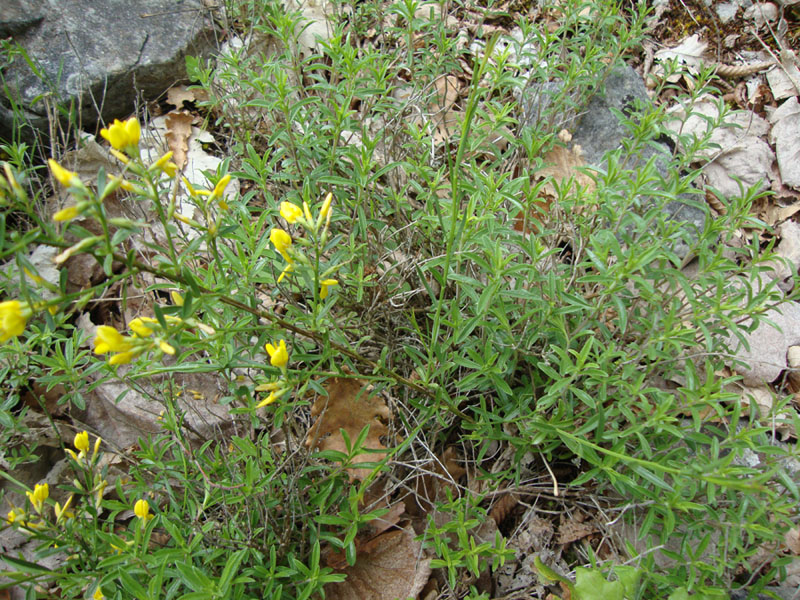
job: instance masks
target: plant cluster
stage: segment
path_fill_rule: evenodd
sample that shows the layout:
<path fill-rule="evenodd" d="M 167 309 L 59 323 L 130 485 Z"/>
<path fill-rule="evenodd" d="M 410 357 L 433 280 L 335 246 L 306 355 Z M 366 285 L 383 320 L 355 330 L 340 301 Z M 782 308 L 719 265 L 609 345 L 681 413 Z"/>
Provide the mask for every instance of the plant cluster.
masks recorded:
<path fill-rule="evenodd" d="M 560 582 L 578 598 L 608 598 L 715 597 L 746 582 L 755 590 L 780 577 L 783 559 L 770 560 L 751 578 L 738 569 L 776 544 L 797 518 L 798 485 L 782 472 L 771 428 L 754 407 L 744 413 L 725 373 L 734 342 L 762 322 L 765 311 L 787 300 L 768 277 L 774 254 L 759 243 L 765 227 L 750 215 L 756 191 L 725 200 L 726 212 L 697 231 L 669 218 L 663 207 L 679 201 L 707 210 L 697 199 L 695 156 L 709 140 L 678 140 L 686 152 L 638 162 L 642 149 L 665 133 L 663 110 L 654 109 L 629 117 L 630 140 L 590 174 L 591 184 L 537 177 L 545 153 L 560 143 L 548 117 L 520 126 L 513 97 L 531 79 L 562 82 L 551 115 L 572 114 L 644 35 L 645 2 L 628 12 L 619 2 L 559 2 L 550 9 L 560 17 L 550 29 L 522 19 L 520 40 L 487 39 L 475 58 L 442 18 L 422 18 L 417 0 L 389 4 L 335 5 L 334 33 L 307 56 L 300 52 L 301 12 L 284 11 L 281 2 L 230 2 L 226 13 L 250 44 L 210 62 L 188 58 L 189 73 L 210 95 L 201 108 L 210 124 L 229 135 L 229 156 L 205 184 L 180 179 L 170 153 L 148 162 L 140 151 L 140 124 L 136 116 L 101 130 L 121 168 L 86 182 L 53 157 L 48 172 L 69 201 L 54 211 L 45 210 L 45 170 L 34 167 L 25 145 L 7 143 L 0 187 L 0 257 L 7 261 L 0 283 L 1 475 L 26 496 L 6 514 L 6 524 L 34 540 L 36 559 L 63 556 L 56 570 L 4 553 L 5 577 L 28 586 L 28 598 L 49 587 L 65 598 L 311 598 L 346 576 L 324 558 L 333 548 L 356 564 L 360 532 L 387 513 L 383 500 L 413 496 L 419 472 L 409 456 L 431 459 L 446 446 L 458 444 L 469 458 L 470 485 L 446 490 L 419 536 L 450 597 L 480 597 L 474 581 L 513 557 L 502 532 L 485 542 L 476 535 L 497 490 L 528 487 L 518 463 L 530 451 L 545 465 L 571 465 L 547 501 L 559 507 L 561 486 L 598 499 L 630 523 L 653 552 L 624 548 L 633 566 L 605 566 L 587 549 L 575 553 L 576 582 L 537 562 L 543 582 Z M 115 379 L 138 391 L 154 374 L 162 375 L 160 431 L 126 454 L 125 475 L 111 476 L 104 443 L 82 431 L 61 445 L 74 481 L 27 486 L 13 474 L 36 459 L 35 449 L 22 446 L 29 395 L 47 411 L 40 389 L 62 388 L 61 409 L 78 412 L 93 388 Z M 340 452 L 304 444 L 313 396 L 326 396 L 326 379 L 360 377 L 394 399 L 389 448 L 362 479 L 351 477 L 351 465 L 366 449 L 367 427 Z M 200 441 L 193 435 L 173 382 L 178 373 L 216 373 L 226 386 L 219 400 L 238 424 L 235 434 Z M 77 320 L 113 288 L 122 291 L 120 315 L 133 292 L 145 294 L 152 307 L 119 326 L 104 321 L 89 336 Z M 467 80 L 455 127 L 443 135 L 432 112 L 441 78 L 454 73 Z M 76 291 L 67 282 L 66 265 L 76 256 L 91 256 L 103 271 L 99 281 Z M 58 248 L 59 281 L 44 280 L 28 253 L 36 245 Z M 110 214 L 110 199 L 122 196 L 137 204 L 152 220 Z M 702 72 L 685 104 L 688 114 L 712 75 Z M 497 448 L 509 449 L 512 463 L 496 469 Z M 743 248 L 728 243 L 737 230 L 752 236 Z M 767 458 L 757 469 L 741 459 L 753 451 Z M 380 32 L 380 42 L 357 44 L 370 28 Z M 713 539 L 725 540 L 720 553 L 703 553 Z M 554 184 L 556 198 L 543 203 L 544 185 Z M 654 545 L 675 564 L 656 563 Z M 233 178 L 245 184 L 239 194 L 228 193 Z M 683 269 L 689 257 L 697 265 L 692 278 Z M 194 210 L 182 213 L 181 194 Z"/>

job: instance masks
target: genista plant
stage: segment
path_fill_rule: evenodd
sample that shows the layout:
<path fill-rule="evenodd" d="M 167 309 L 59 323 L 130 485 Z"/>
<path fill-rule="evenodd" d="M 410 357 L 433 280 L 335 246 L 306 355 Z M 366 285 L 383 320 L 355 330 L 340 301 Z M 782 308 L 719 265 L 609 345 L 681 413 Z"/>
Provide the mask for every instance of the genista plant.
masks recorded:
<path fill-rule="evenodd" d="M 426 511 L 415 534 L 441 586 L 441 597 L 482 598 L 475 582 L 515 558 L 505 529 L 484 535 L 492 504 L 506 490 L 532 490 L 550 511 L 566 511 L 575 497 L 594 503 L 612 521 L 633 532 L 616 550 L 624 565 L 602 563 L 589 544 L 564 555 L 574 573 L 564 575 L 536 556 L 538 576 L 579 598 L 716 598 L 745 585 L 756 591 L 784 575 L 778 545 L 797 518 L 798 485 L 780 466 L 789 452 L 776 442 L 773 424 L 791 425 L 780 400 L 766 416 L 731 392 L 736 343 L 796 293 L 784 294 L 770 275 L 776 262 L 766 226 L 752 216 L 756 188 L 722 200 L 726 213 L 712 219 L 699 189 L 698 159 L 710 140 L 677 135 L 677 152 L 643 153 L 668 132 L 664 110 L 652 107 L 621 116 L 629 132 L 624 144 L 596 167 L 563 179 L 541 178 L 547 154 L 611 72 L 642 42 L 648 5 L 568 0 L 545 7 L 554 26 L 521 19 L 515 39 L 479 33 L 465 43 L 432 6 L 404 0 L 392 3 L 333 4 L 330 35 L 310 49 L 301 43 L 304 15 L 277 2 L 226 2 L 224 18 L 239 41 L 213 60 L 187 59 L 188 73 L 209 98 L 198 103 L 206 124 L 226 140 L 223 165 L 203 182 L 182 178 L 170 152 L 154 159 L 143 151 L 139 117 L 116 121 L 101 131 L 119 170 L 86 181 L 59 155 L 36 167 L 24 145 L 5 144 L 0 190 L 0 341 L 0 460 L 7 511 L 4 525 L 34 542 L 28 555 L 3 553 L 0 589 L 20 584 L 29 597 L 96 598 L 317 598 L 363 557 L 363 534 L 399 503 Z M 159 430 L 125 450 L 82 429 L 66 437 L 46 393 L 58 389 L 58 414 L 79 414 L 94 389 L 112 383 L 159 403 Z M 306 436 L 333 377 L 363 381 L 370 394 L 392 399 L 381 453 L 367 446 L 369 427 L 356 436 L 341 430 L 344 450 L 318 450 Z M 230 419 L 231 430 L 201 440 L 188 413 L 180 377 L 211 373 L 221 381 L 216 401 Z M 25 441 L 34 407 L 51 421 L 66 476 L 29 486 L 20 475 L 42 452 Z M 431 465 L 451 446 L 466 456 L 467 484 Z M 97 267 L 100 276 L 78 289 L 68 281 L 68 264 L 79 256 Z M 671 218 L 667 206 L 689 204 L 706 215 L 701 229 Z M 45 278 L 30 256 L 37 247 L 51 248 L 58 278 Z M 526 88 L 553 92 L 534 116 L 516 100 Z M 702 72 L 683 102 L 687 113 L 711 84 L 712 72 Z M 444 81 L 452 74 L 469 83 L 447 107 Z M 147 299 L 141 314 L 123 323 L 125 309 L 136 295 Z M 524 456 L 535 456 L 542 480 L 526 481 Z M 481 26 L 509 17 L 491 8 L 480 8 Z M 447 481 L 438 497 L 420 492 L 427 480 Z M 136 217 L 115 213 L 119 197 L 137 207 Z M 739 569 L 757 558 L 762 566 L 746 579 Z M 120 313 L 101 323 L 100 304 Z M 747 232 L 747 244 L 733 244 L 736 232 Z M 53 187 L 59 206 L 43 201 Z M 56 558 L 53 569 L 37 563 Z"/>

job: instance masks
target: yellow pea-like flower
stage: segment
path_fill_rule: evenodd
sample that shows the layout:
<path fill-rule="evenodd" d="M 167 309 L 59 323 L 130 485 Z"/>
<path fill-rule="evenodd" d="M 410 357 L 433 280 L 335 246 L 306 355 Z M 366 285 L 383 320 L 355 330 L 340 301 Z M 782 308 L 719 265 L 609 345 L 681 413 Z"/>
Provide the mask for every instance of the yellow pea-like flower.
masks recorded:
<path fill-rule="evenodd" d="M 65 208 L 54 213 L 52 219 L 57 222 L 62 222 L 71 220 L 75 218 L 81 214 L 77 206 L 70 206 Z"/>
<path fill-rule="evenodd" d="M 54 511 L 56 518 L 56 523 L 60 523 L 63 518 L 72 518 L 75 514 L 68 510 L 68 509 L 71 504 L 73 499 L 73 495 L 70 495 L 63 507 L 57 502 L 55 504 Z"/>
<path fill-rule="evenodd" d="M 323 221 L 327 218 L 330 212 L 331 204 L 332 204 L 333 196 L 331 192 L 329 192 L 326 197 L 323 203 L 322 207 L 320 211 L 320 220 Z"/>
<path fill-rule="evenodd" d="M 177 173 L 178 167 L 175 163 L 170 162 L 174 152 L 169 151 L 157 160 L 151 167 L 161 171 L 171 178 L 174 178 Z"/>
<path fill-rule="evenodd" d="M 0 342 L 4 342 L 23 333 L 26 324 L 32 313 L 28 303 L 15 300 L 0 302 Z"/>
<path fill-rule="evenodd" d="M 261 408 L 269 405 L 275 402 L 279 398 L 280 394 L 275 391 L 271 391 L 268 397 L 256 405 L 256 408 Z"/>
<path fill-rule="evenodd" d="M 48 162 L 52 175 L 59 183 L 65 187 L 71 187 L 80 184 L 80 180 L 76 172 L 69 171 L 63 167 L 51 157 Z"/>
<path fill-rule="evenodd" d="M 97 328 L 97 333 L 94 342 L 94 352 L 97 354 L 104 354 L 110 352 L 125 352 L 131 349 L 131 344 L 130 339 L 121 335 L 115 328 L 108 326 L 102 325 Z"/>
<path fill-rule="evenodd" d="M 138 356 L 139 352 L 124 351 L 126 352 L 121 352 L 114 355 L 109 359 L 108 364 L 110 365 L 127 364 L 131 362 Z"/>
<path fill-rule="evenodd" d="M 338 281 L 335 279 L 326 279 L 320 282 L 321 289 L 320 290 L 320 299 L 324 300 L 328 296 L 330 287 L 338 285 Z"/>
<path fill-rule="evenodd" d="M 89 436 L 87 431 L 78 432 L 74 437 L 73 443 L 76 449 L 83 453 L 87 453 L 89 449 Z"/>
<path fill-rule="evenodd" d="M 290 262 L 287 265 L 283 270 L 279 276 L 277 280 L 277 283 L 281 283 L 284 278 L 292 273 L 294 269 L 294 264 Z"/>
<path fill-rule="evenodd" d="M 145 338 L 153 334 L 154 330 L 153 328 L 147 325 L 147 322 L 156 322 L 154 320 L 138 317 L 131 320 L 128 325 L 129 329 L 135 333 L 138 337 Z"/>
<path fill-rule="evenodd" d="M 214 189 L 211 193 L 210 198 L 221 198 L 227 186 L 231 180 L 230 174 L 227 174 L 219 180 Z"/>
<path fill-rule="evenodd" d="M 135 516 L 144 521 L 151 519 L 154 515 L 150 515 L 150 510 L 149 503 L 143 499 L 138 499 L 134 506 L 134 512 Z"/>
<path fill-rule="evenodd" d="M 284 369 L 288 363 L 288 352 L 286 346 L 285 340 L 281 339 L 276 347 L 270 343 L 265 344 L 265 348 L 270 357 L 270 364 L 275 367 L 282 369 Z"/>
<path fill-rule="evenodd" d="M 141 131 L 140 125 L 137 118 L 133 117 L 124 122 L 115 119 L 114 123 L 109 127 L 101 130 L 101 136 L 108 140 L 112 147 L 119 151 L 124 151 L 129 154 L 138 152 L 138 147 Z"/>
<path fill-rule="evenodd" d="M 276 249 L 283 257 L 288 262 L 294 262 L 288 253 L 288 249 L 292 243 L 292 237 L 285 231 L 278 228 L 273 228 L 270 233 L 270 241 L 272 242 Z"/>
<path fill-rule="evenodd" d="M 288 202 L 282 202 L 280 206 L 280 214 L 288 223 L 293 224 L 300 218 L 303 216 L 303 210 L 299 207 L 292 203 Z"/>
<path fill-rule="evenodd" d="M 43 484 L 36 484 L 33 492 L 28 491 L 26 494 L 36 512 L 40 514 L 44 502 L 49 496 L 49 486 L 47 482 Z"/>

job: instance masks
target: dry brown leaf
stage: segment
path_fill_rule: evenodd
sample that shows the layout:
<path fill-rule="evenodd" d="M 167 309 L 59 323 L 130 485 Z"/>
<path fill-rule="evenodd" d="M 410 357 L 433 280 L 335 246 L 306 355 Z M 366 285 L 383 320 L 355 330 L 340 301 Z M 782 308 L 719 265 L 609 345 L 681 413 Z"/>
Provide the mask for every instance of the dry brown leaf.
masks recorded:
<path fill-rule="evenodd" d="M 167 129 L 165 136 L 170 149 L 173 153 L 172 161 L 181 169 L 186 165 L 189 148 L 188 144 L 192 131 L 192 125 L 193 117 L 189 114 L 184 112 L 172 111 L 166 117 L 165 121 Z"/>
<path fill-rule="evenodd" d="M 581 539 L 595 533 L 596 529 L 590 522 L 581 522 L 575 518 L 571 518 L 563 522 L 559 527 L 556 543 L 561 544 L 567 544 Z"/>
<path fill-rule="evenodd" d="M 386 450 L 379 438 L 389 433 L 385 423 L 390 417 L 390 410 L 379 397 L 371 396 L 366 381 L 354 378 L 336 377 L 328 380 L 325 386 L 328 396 L 318 396 L 311 410 L 311 416 L 316 419 L 309 432 L 305 446 L 315 449 L 347 452 L 346 444 L 340 430 L 344 429 L 352 443 L 356 439 L 365 426 L 369 425 L 369 432 L 363 447 L 372 450 Z M 382 461 L 386 456 L 386 452 L 360 454 L 353 459 L 354 464 Z M 351 480 L 366 478 L 373 469 L 348 467 Z"/>
<path fill-rule="evenodd" d="M 434 462 L 431 471 L 415 479 L 415 494 L 405 497 L 406 510 L 409 514 L 417 516 L 423 515 L 433 508 L 436 502 L 442 500 L 446 497 L 446 490 L 452 490 L 454 497 L 458 495 L 455 489 L 455 483 L 467 472 L 458 462 L 456 449 L 453 445 L 445 450 L 440 459 Z"/>
<path fill-rule="evenodd" d="M 179 109 L 184 108 L 183 103 L 186 102 L 195 102 L 196 98 L 194 91 L 189 89 L 184 85 L 179 85 L 171 88 L 167 91 L 167 103 L 172 105 Z"/>
<path fill-rule="evenodd" d="M 710 122 L 719 117 L 719 104 L 709 96 L 703 96 L 691 106 L 691 112 L 687 114 L 686 107 L 678 104 L 667 111 L 674 119 L 666 123 L 667 128 L 676 133 L 701 137 L 710 133 L 709 147 L 696 156 L 709 161 L 703 169 L 708 183 L 726 197 L 737 196 L 741 193 L 740 185 L 755 186 L 760 190 L 767 186 L 767 182 L 775 156 L 767 143 L 762 138 L 769 132 L 769 123 L 751 111 L 735 111 L 727 114 L 723 125 L 709 132 Z"/>
<path fill-rule="evenodd" d="M 489 515 L 494 521 L 498 525 L 506 518 L 513 508 L 515 508 L 519 502 L 515 494 L 511 493 L 507 493 L 500 497 L 496 503 L 492 507 L 489 513 Z"/>
<path fill-rule="evenodd" d="M 753 402 L 759 408 L 759 414 L 763 417 L 769 415 L 773 407 L 774 401 L 772 392 L 766 386 L 756 387 L 748 387 L 737 384 L 736 386 L 741 394 L 741 404 L 743 408 L 749 407 Z"/>
<path fill-rule="evenodd" d="M 464 116 L 463 112 L 455 109 L 451 109 L 435 116 L 433 120 L 436 130 L 433 135 L 433 140 L 434 144 L 440 144 L 451 138 L 455 134 L 460 131 Z"/>
<path fill-rule="evenodd" d="M 390 510 L 385 515 L 368 523 L 357 535 L 354 541 L 357 556 L 360 556 L 365 550 L 365 548 L 369 548 L 372 541 L 389 529 L 396 526 L 405 511 L 405 505 L 401 502 L 397 502 L 392 505 L 387 507 Z M 348 568 L 345 550 L 335 550 L 331 547 L 325 556 L 325 562 L 327 566 L 339 570 Z M 369 510 L 375 510 L 373 505 Z M 366 505 L 362 502 L 361 506 Z"/>
<path fill-rule="evenodd" d="M 800 525 L 786 532 L 784 539 L 784 542 L 791 553 L 795 555 L 800 555 Z"/>
<path fill-rule="evenodd" d="M 422 553 L 421 543 L 415 540 L 415 532 L 403 529 L 385 533 L 375 538 L 363 547 L 354 566 L 343 569 L 348 578 L 343 582 L 325 585 L 325 596 L 333 600 L 394 600 L 398 598 L 416 598 L 428 580 L 431 572 L 430 559 L 421 557 Z"/>
<path fill-rule="evenodd" d="M 584 188 L 590 191 L 594 189 L 594 180 L 579 169 L 585 165 L 581 148 L 577 144 L 570 148 L 558 145 L 544 155 L 543 161 L 546 166 L 535 173 L 535 180 L 541 180 L 551 176 L 551 181 L 546 182 L 541 189 L 540 196 L 541 200 L 531 215 L 519 214 L 514 226 L 517 231 L 534 232 L 538 229 L 530 222 L 531 218 L 538 220 L 542 218 L 542 213 L 546 213 L 552 204 L 558 197 L 558 189 L 563 189 L 565 184 L 572 178 L 572 187 Z"/>

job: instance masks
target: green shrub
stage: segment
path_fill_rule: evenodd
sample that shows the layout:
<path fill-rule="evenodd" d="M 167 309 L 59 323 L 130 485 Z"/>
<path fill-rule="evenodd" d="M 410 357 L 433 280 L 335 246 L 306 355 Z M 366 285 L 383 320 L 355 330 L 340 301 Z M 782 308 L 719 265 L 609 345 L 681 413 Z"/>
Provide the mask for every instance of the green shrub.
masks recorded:
<path fill-rule="evenodd" d="M 702 209 L 693 157 L 709 143 L 698 139 L 685 153 L 637 164 L 631 159 L 664 132 L 664 113 L 654 109 L 630 119 L 627 147 L 609 155 L 605 166 L 575 178 L 535 180 L 546 152 L 559 144 L 548 120 L 520 128 L 511 99 L 526 78 L 494 36 L 475 63 L 458 125 L 447 136 L 421 115 L 437 102 L 437 81 L 462 70 L 466 54 L 443 21 L 417 17 L 418 2 L 404 1 L 387 7 L 360 4 L 349 18 L 341 4 L 334 34 L 307 57 L 297 50 L 303 19 L 271 2 L 230 5 L 229 19 L 246 20 L 253 50 L 233 51 L 214 64 L 188 59 L 189 72 L 210 96 L 201 108 L 211 124 L 229 135 L 229 159 L 203 183 L 185 184 L 194 215 L 180 213 L 170 156 L 151 163 L 139 156 L 137 120 L 112 125 L 105 131 L 124 170 L 122 179 L 100 172 L 91 186 L 53 161 L 50 172 L 72 199 L 53 221 L 42 207 L 45 172 L 31 166 L 24 148 L 8 145 L 0 221 L 0 256 L 9 262 L 3 278 L 2 333 L 4 478 L 24 489 L 12 470 L 36 459 L 34 448 L 21 447 L 26 411 L 19 400 L 31 381 L 48 390 L 61 385 L 63 407 L 82 409 L 87 391 L 114 379 L 139 392 L 157 374 L 162 430 L 126 454 L 126 476 L 112 474 L 104 453 L 80 438 L 59 441 L 72 470 L 55 505 L 41 486 L 7 521 L 37 542 L 36 558 L 65 556 L 54 571 L 6 554 L 7 576 L 15 582 L 56 585 L 62 597 L 307 598 L 321 595 L 324 584 L 345 579 L 321 557 L 326 547 L 343 551 L 349 565 L 357 560 L 356 535 L 387 510 L 371 500 L 376 481 L 394 481 L 385 494 L 400 498 L 418 473 L 402 464 L 408 456 L 429 456 L 455 441 L 469 450 L 481 492 L 451 490 L 436 506 L 453 520 L 429 525 L 420 537 L 445 573 L 452 597 L 479 596 L 469 586 L 485 567 L 498 568 L 511 554 L 500 532 L 491 542 L 477 540 L 475 529 L 486 518 L 489 492 L 520 484 L 519 458 L 532 450 L 546 463 L 574 464 L 574 478 L 556 483 L 606 500 L 651 545 L 677 541 L 673 567 L 628 547 L 637 569 L 616 567 L 610 580 L 590 558 L 575 556 L 578 591 L 601 581 L 620 597 L 662 597 L 678 588 L 698 596 L 736 587 L 735 568 L 780 539 L 796 517 L 797 485 L 780 470 L 781 451 L 755 407 L 744 413 L 725 373 L 736 339 L 762 322 L 766 311 L 788 300 L 767 277 L 774 253 L 758 243 L 765 226 L 750 216 L 756 190 L 725 200 L 726 214 L 696 231 L 669 217 L 665 205 L 679 201 Z M 516 57 L 538 47 L 534 79 L 564 84 L 551 114 L 574 114 L 641 37 L 646 11 L 626 15 L 618 3 L 561 2 L 559 26 L 550 32 L 523 20 Z M 326 396 L 325 379 L 357 375 L 394 399 L 391 447 L 367 466 L 371 475 L 353 480 L 352 465 L 363 460 L 369 431 L 344 436 L 346 451 L 316 449 L 305 443 L 312 394 Z M 237 435 L 198 442 L 175 395 L 177 376 L 188 373 L 216 373 L 228 386 L 219 401 L 237 421 Z M 128 334 L 105 325 L 89 348 L 75 318 L 111 288 L 137 291 L 142 273 L 151 276 L 144 292 L 153 302 L 153 316 L 130 321 Z M 99 284 L 69 290 L 63 263 L 76 254 L 93 256 L 106 274 Z M 109 215 L 107 199 L 123 190 L 154 213 L 155 224 Z M 60 280 L 42 281 L 27 254 L 37 244 L 59 249 Z M 490 450 L 510 446 L 516 465 L 494 472 Z M 354 32 L 378 27 L 386 44 L 357 46 Z M 155 227 L 165 243 L 144 241 L 148 253 L 137 253 L 130 241 Z M 734 249 L 728 242 L 737 229 L 751 234 L 749 246 Z M 765 455 L 766 465 L 751 469 L 740 459 L 750 451 Z M 763 587 L 780 572 L 775 560 L 757 578 Z M 235 198 L 223 193 L 233 177 L 246 184 Z M 546 184 L 556 191 L 547 210 L 541 201 Z M 703 553 L 713 540 L 725 540 L 721 552 Z M 707 88 L 702 73 L 689 104 Z M 691 257 L 697 266 L 691 279 L 682 269 Z"/>

